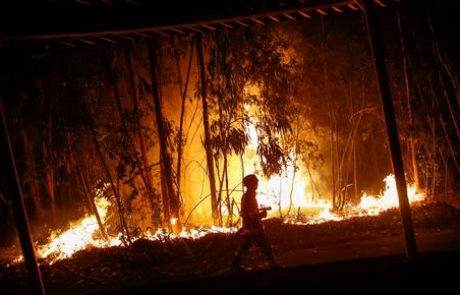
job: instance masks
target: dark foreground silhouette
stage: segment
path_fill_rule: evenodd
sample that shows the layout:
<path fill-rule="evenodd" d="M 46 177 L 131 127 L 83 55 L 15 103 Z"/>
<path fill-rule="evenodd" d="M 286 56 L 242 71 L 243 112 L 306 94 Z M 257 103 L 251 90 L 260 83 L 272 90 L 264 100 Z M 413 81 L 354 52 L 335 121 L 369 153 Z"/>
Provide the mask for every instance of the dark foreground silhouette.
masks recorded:
<path fill-rule="evenodd" d="M 135 294 L 167 292 L 187 294 L 194 293 L 210 294 L 208 292 L 241 292 L 265 292 L 270 295 L 277 291 L 281 294 L 314 291 L 322 292 L 333 291 L 346 291 L 372 294 L 384 291 L 391 291 L 399 293 L 400 291 L 457 290 L 458 284 L 458 270 L 460 263 L 460 252 L 442 253 L 421 253 L 415 261 L 409 261 L 402 255 L 378 257 L 347 261 L 261 271 L 253 272 L 229 274 L 225 276 L 212 277 L 156 284 L 148 284 L 101 291 L 94 294 Z"/>

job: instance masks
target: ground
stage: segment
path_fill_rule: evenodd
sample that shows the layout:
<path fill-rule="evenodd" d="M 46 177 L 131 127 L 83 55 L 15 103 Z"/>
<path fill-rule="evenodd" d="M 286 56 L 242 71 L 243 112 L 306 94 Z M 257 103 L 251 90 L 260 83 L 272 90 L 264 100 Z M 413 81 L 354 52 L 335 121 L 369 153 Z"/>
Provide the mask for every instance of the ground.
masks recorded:
<path fill-rule="evenodd" d="M 319 284 L 341 281 L 351 282 L 359 276 L 371 283 L 377 275 L 390 275 L 394 280 L 397 273 L 404 277 L 404 271 L 414 274 L 426 269 L 431 272 L 423 271 L 425 275 L 432 273 L 435 267 L 444 268 L 449 263 L 460 260 L 460 210 L 440 203 L 429 203 L 412 208 L 418 250 L 421 254 L 418 264 L 407 264 L 404 254 L 405 250 L 404 238 L 398 209 L 392 209 L 378 216 L 353 218 L 345 221 L 333 221 L 316 225 L 293 225 L 285 224 L 279 219 L 270 219 L 265 221 L 266 231 L 281 269 L 267 271 L 267 265 L 263 256 L 257 249 L 251 249 L 247 256 L 241 261 L 247 272 L 243 274 L 233 273 L 229 266 L 238 244 L 238 236 L 234 234 L 211 234 L 197 240 L 182 239 L 159 242 L 139 240 L 129 247 L 116 247 L 101 249 L 89 249 L 76 253 L 72 258 L 58 262 L 51 266 L 42 262 L 41 267 L 45 284 L 49 294 L 73 294 L 111 292 L 130 293 L 134 290 L 152 290 L 182 286 L 186 291 L 195 286 L 212 286 L 219 282 L 219 288 L 259 284 L 266 287 L 274 285 L 273 276 L 279 284 L 283 282 L 292 286 L 300 282 L 296 275 L 311 279 L 323 273 L 325 279 L 314 281 Z M 22 265 L 9 265 L 5 259 L 0 266 L 0 282 L 2 289 L 19 294 L 26 290 L 25 271 Z M 360 275 L 349 275 L 351 271 Z M 386 274 L 379 273 L 385 268 Z"/>

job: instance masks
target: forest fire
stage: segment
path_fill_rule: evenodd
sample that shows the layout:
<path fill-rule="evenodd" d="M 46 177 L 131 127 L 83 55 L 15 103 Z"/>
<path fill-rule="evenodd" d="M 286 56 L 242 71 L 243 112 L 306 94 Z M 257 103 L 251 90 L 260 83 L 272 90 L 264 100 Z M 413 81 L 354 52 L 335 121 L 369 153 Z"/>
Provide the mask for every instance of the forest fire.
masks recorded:
<path fill-rule="evenodd" d="M 394 175 L 389 174 L 384 180 L 385 184 L 385 190 L 380 194 L 375 196 L 364 193 L 363 194 L 359 203 L 355 206 L 352 205 L 340 212 L 335 212 L 331 203 L 323 200 L 313 201 L 309 202 L 306 206 L 299 207 L 298 212 L 306 211 L 304 218 L 300 218 L 303 221 L 299 221 L 299 214 L 294 218 L 286 218 L 285 222 L 295 224 L 317 224 L 330 221 L 337 221 L 349 218 L 363 216 L 372 216 L 377 215 L 389 209 L 398 207 L 398 197 Z M 425 193 L 417 192 L 413 184 L 408 184 L 408 191 L 409 203 L 414 204 L 419 203 L 425 200 Z M 311 213 L 312 211 L 317 213 Z"/>
<path fill-rule="evenodd" d="M 388 175 L 385 179 L 385 190 L 379 196 L 373 196 L 363 193 L 359 205 L 347 208 L 346 212 L 336 213 L 332 211 L 332 204 L 326 200 L 308 201 L 297 197 L 292 211 L 297 214 L 285 216 L 284 222 L 292 224 L 318 224 L 330 221 L 338 221 L 351 217 L 377 215 L 384 211 L 398 206 L 398 201 L 395 180 L 393 175 Z M 48 244 L 38 245 L 38 256 L 52 264 L 60 260 L 69 258 L 78 251 L 92 247 L 101 248 L 115 246 L 124 246 L 120 234 L 104 239 L 100 232 L 96 218 L 92 215 L 87 215 L 81 219 L 70 224 L 66 230 L 59 230 L 51 233 Z M 234 233 L 238 229 L 233 227 L 220 227 L 212 226 L 208 228 L 202 227 L 187 229 L 183 228 L 181 232 L 177 234 L 171 233 L 161 228 L 153 233 L 148 231 L 140 235 L 135 239 L 143 238 L 154 241 L 161 241 L 181 238 L 190 239 L 198 239 L 210 233 Z M 99 192 L 95 200 L 98 211 L 103 224 L 107 221 L 108 211 L 110 207 L 110 201 Z M 416 192 L 413 185 L 409 185 L 408 191 L 411 204 L 423 201 L 426 196 L 422 193 Z M 277 206 L 273 199 L 264 194 L 259 194 L 258 198 L 261 206 Z M 261 181 L 261 191 L 276 189 L 273 184 L 280 184 L 279 178 L 265 182 Z M 281 203 L 286 205 L 280 208 L 287 211 L 289 200 L 282 200 Z M 278 212 L 274 209 L 269 216 L 276 217 Z M 15 259 L 15 263 L 22 260 L 22 256 Z M 290 196 L 284 194 L 285 198 Z M 300 191 L 299 187 L 296 192 Z"/>
<path fill-rule="evenodd" d="M 419 287 L 443 267 L 437 260 L 441 252 L 451 266 L 460 259 L 460 90 L 457 48 L 459 4 L 453 2 L 370 0 L 287 0 L 221 1 L 189 1 L 185 4 L 144 1 L 54 1 L 40 1 L 24 10 L 24 5 L 0 6 L 12 19 L 6 18 L 0 34 L 0 284 L 7 293 L 62 294 L 105 293 L 144 293 L 144 289 L 176 294 L 174 287 L 192 293 L 203 286 L 240 292 L 246 287 L 289 292 L 294 280 L 310 288 L 309 280 L 315 280 L 321 290 L 334 283 L 340 288 L 373 282 L 393 286 L 389 278 Z M 26 11 L 38 12 L 25 15 L 33 21 L 21 22 Z"/>

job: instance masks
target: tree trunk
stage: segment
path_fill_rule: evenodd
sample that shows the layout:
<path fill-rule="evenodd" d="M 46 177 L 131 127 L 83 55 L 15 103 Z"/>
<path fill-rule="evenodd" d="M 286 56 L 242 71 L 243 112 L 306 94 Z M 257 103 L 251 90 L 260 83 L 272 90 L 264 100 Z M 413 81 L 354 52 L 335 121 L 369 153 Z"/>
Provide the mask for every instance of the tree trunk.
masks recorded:
<path fill-rule="evenodd" d="M 101 163 L 108 179 L 110 183 L 115 199 L 118 209 L 120 226 L 121 232 L 125 234 L 127 241 L 131 244 L 132 242 L 126 222 L 124 216 L 124 210 L 121 198 L 115 185 L 112 177 L 108 168 L 100 147 L 99 143 L 97 139 L 96 133 L 93 125 L 89 126 L 93 141 L 95 145 L 98 156 Z M 127 245 L 125 241 L 123 240 L 124 244 Z"/>
<path fill-rule="evenodd" d="M 182 171 L 181 173 L 182 168 L 181 167 L 182 163 L 183 151 L 183 146 L 186 142 L 183 142 L 183 128 L 185 112 L 186 100 L 186 96 L 188 88 L 194 49 L 193 42 L 190 49 L 190 56 L 187 71 L 185 85 L 182 85 L 182 79 L 179 54 L 176 49 L 176 66 L 178 74 L 178 80 L 182 96 L 181 107 L 181 112 L 180 117 L 178 139 L 179 137 L 178 144 L 178 153 L 176 173 L 177 183 L 177 191 L 180 196 L 181 194 L 181 177 Z M 183 87 L 183 92 L 181 91 Z"/>
<path fill-rule="evenodd" d="M 458 173 L 460 174 L 460 165 L 457 160 L 457 158 L 453 144 L 449 135 L 449 129 L 443 116 L 442 107 L 439 102 L 437 98 L 438 97 L 435 92 L 433 85 L 431 85 L 431 90 L 436 107 L 439 113 L 438 116 L 439 122 L 442 128 L 443 134 L 444 132 L 444 137 L 447 143 L 447 146 L 449 150 L 451 157 L 456 168 Z"/>
<path fill-rule="evenodd" d="M 438 77 L 445 101 L 446 102 L 450 120 L 452 123 L 456 132 L 456 137 L 458 142 L 460 143 L 460 127 L 458 123 L 457 122 L 459 119 L 459 115 L 456 115 L 460 112 L 458 105 L 456 105 L 454 99 L 452 102 L 449 93 L 448 92 L 440 71 L 438 71 Z"/>
<path fill-rule="evenodd" d="M 104 226 L 101 219 L 99 214 L 98 209 L 91 195 L 90 190 L 82 171 L 81 167 L 82 165 L 79 156 L 78 151 L 69 131 L 68 136 L 68 141 L 72 155 L 75 161 L 76 165 L 77 174 L 83 188 L 83 192 L 88 202 L 89 211 L 93 213 L 96 218 L 102 237 L 107 241 L 107 237 Z"/>
<path fill-rule="evenodd" d="M 413 127 L 414 129 L 413 123 L 411 103 L 411 97 L 410 84 L 408 72 L 407 59 L 407 55 L 404 36 L 404 32 L 402 27 L 400 10 L 398 5 L 397 14 L 398 26 L 400 34 L 400 42 L 402 59 L 403 67 L 405 88 L 406 104 L 408 117 L 409 133 L 409 150 L 414 180 L 415 187 L 417 191 L 420 189 L 420 182 L 418 169 L 416 160 L 415 139 L 414 141 Z"/>
<path fill-rule="evenodd" d="M 433 197 L 435 196 L 436 186 L 436 152 L 437 154 L 436 148 L 437 150 L 436 143 L 436 121 L 434 117 L 430 125 L 432 134 L 432 154 L 430 158 L 431 158 L 432 173 L 431 186 L 431 196 Z"/>
<path fill-rule="evenodd" d="M 50 166 L 46 168 L 46 186 L 50 199 L 51 216 L 51 220 L 52 224 L 56 224 L 56 211 L 55 200 L 54 179 L 54 173 L 53 164 L 49 164 L 50 160 L 48 159 L 49 155 L 47 147 L 45 143 L 42 143 L 42 148 L 44 160 L 48 162 L 48 166 Z"/>
<path fill-rule="evenodd" d="M 354 196 L 354 200 L 357 201 L 358 199 L 358 187 L 357 166 L 356 147 L 357 143 L 356 136 L 354 136 L 353 141 L 353 151 L 352 149 L 353 156 L 352 154 L 353 160 L 353 178 Z M 351 112 L 353 116 L 355 113 L 355 105 L 352 93 L 352 86 L 350 82 L 349 87 L 349 88 L 351 107 Z M 354 123 L 354 116 L 352 122 Z"/>
<path fill-rule="evenodd" d="M 297 114 L 296 121 L 296 134 L 294 150 L 294 156 L 293 169 L 294 169 L 292 178 L 290 191 L 289 198 L 289 207 L 286 215 L 289 217 L 292 206 L 292 200 L 296 174 L 297 169 L 296 164 L 297 166 L 297 155 L 298 149 L 300 124 L 299 121 L 299 117 Z"/>
<path fill-rule="evenodd" d="M 333 209 L 336 209 L 336 175 L 335 154 L 334 133 L 334 129 L 332 115 L 331 111 L 329 111 L 330 127 L 330 144 L 331 154 L 330 152 L 331 159 L 331 163 L 332 183 L 332 199 Z"/>
<path fill-rule="evenodd" d="M 157 48 L 154 48 L 153 40 L 148 43 L 148 50 L 150 62 L 151 78 L 151 83 L 153 96 L 153 100 L 155 108 L 156 119 L 158 134 L 160 141 L 160 152 L 162 176 L 164 180 L 164 185 L 166 189 L 166 193 L 165 197 L 169 203 L 169 215 L 169 219 L 168 221 L 171 228 L 174 232 L 178 232 L 181 230 L 180 215 L 179 209 L 180 209 L 179 199 L 173 187 L 172 164 L 171 158 L 168 151 L 168 139 L 167 132 L 165 128 L 165 122 L 161 107 L 161 101 L 159 89 L 160 85 L 160 82 L 158 78 L 159 65 Z"/>
<path fill-rule="evenodd" d="M 223 225 L 222 208 L 222 198 L 224 183 L 225 172 L 224 168 L 221 174 L 220 169 L 219 162 L 217 159 L 215 163 L 216 173 L 218 177 L 218 183 L 217 200 L 218 214 L 219 218 L 218 225 L 221 226 Z"/>
<path fill-rule="evenodd" d="M 38 172 L 33 148 L 30 142 L 24 127 L 22 129 L 22 134 L 24 149 L 25 160 L 30 179 L 29 182 L 29 192 L 32 198 L 34 205 L 36 217 L 39 222 L 43 219 L 44 215 L 43 208 L 41 201 L 40 192 L 40 187 L 38 181 Z"/>
<path fill-rule="evenodd" d="M 226 188 L 225 186 L 226 192 L 226 200 L 228 215 L 228 221 L 227 226 L 231 226 L 232 222 L 233 213 L 232 210 L 232 205 L 230 200 L 229 187 L 228 168 L 228 158 L 226 154 L 225 157 L 224 165 L 225 177 L 225 182 Z"/>
<path fill-rule="evenodd" d="M 136 80 L 133 62 L 132 53 L 132 48 L 130 44 L 128 44 L 125 49 L 125 57 L 126 59 L 130 82 L 130 89 L 133 108 L 133 111 L 136 117 L 134 121 L 134 128 L 137 134 L 139 142 L 140 150 L 141 162 L 144 168 L 149 167 L 147 156 L 147 150 L 144 138 L 142 132 L 141 124 L 139 116 L 139 100 L 137 92 L 136 84 Z M 147 192 L 149 195 L 149 202 L 151 207 L 154 211 L 157 206 L 158 201 L 153 190 L 152 179 L 150 169 L 142 169 L 140 175 Z M 113 83 L 113 87 L 117 86 Z M 135 148 L 133 144 L 133 150 Z M 112 70 L 108 69 L 110 71 Z"/>
<path fill-rule="evenodd" d="M 196 41 L 197 50 L 200 73 L 201 86 L 201 90 L 203 109 L 203 118 L 205 137 L 205 147 L 207 160 L 207 164 L 209 176 L 210 188 L 211 203 L 212 215 L 214 224 L 218 224 L 219 220 L 219 211 L 217 203 L 215 180 L 213 157 L 212 149 L 210 141 L 210 131 L 208 110 L 207 95 L 207 85 L 205 69 L 204 58 L 202 43 L 202 36 L 198 34 Z"/>
<path fill-rule="evenodd" d="M 450 80 L 456 96 L 457 105 L 460 105 L 460 88 L 459 83 L 454 71 L 452 69 L 449 62 L 448 63 L 440 50 L 438 39 L 436 36 L 436 34 L 432 20 L 430 10 L 426 3 L 426 9 L 428 25 L 431 35 L 433 40 L 432 45 L 434 53 L 442 67 L 444 69 Z"/>

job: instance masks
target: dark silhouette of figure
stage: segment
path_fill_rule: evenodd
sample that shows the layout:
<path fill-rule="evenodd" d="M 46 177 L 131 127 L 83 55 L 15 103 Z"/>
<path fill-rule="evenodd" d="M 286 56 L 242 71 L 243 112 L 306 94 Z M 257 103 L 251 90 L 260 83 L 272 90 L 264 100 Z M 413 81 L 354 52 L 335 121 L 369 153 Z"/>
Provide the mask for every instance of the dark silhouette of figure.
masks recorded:
<path fill-rule="evenodd" d="M 267 211 L 272 208 L 259 208 L 256 196 L 256 190 L 258 186 L 258 179 L 256 175 L 252 174 L 244 177 L 243 180 L 243 184 L 246 189 L 241 201 L 241 216 L 243 221 L 243 225 L 239 232 L 242 237 L 242 241 L 232 263 L 232 268 L 235 270 L 241 271 L 245 270 L 240 265 L 240 260 L 243 254 L 247 252 L 252 245 L 255 244 L 261 249 L 267 258 L 272 268 L 278 267 L 275 261 L 270 244 L 266 237 L 261 219 L 267 217 Z"/>

